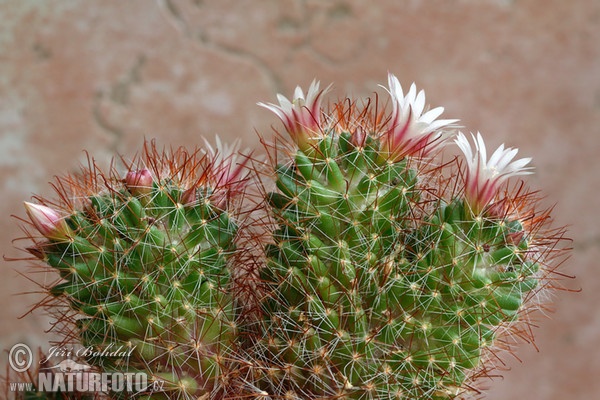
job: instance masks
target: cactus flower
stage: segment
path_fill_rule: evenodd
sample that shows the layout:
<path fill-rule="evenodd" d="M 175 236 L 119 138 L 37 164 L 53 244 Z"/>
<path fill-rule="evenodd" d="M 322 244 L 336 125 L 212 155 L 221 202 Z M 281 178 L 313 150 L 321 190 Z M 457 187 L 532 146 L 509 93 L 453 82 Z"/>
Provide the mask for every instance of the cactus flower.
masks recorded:
<path fill-rule="evenodd" d="M 225 208 L 229 200 L 237 194 L 243 191 L 247 181 L 249 171 L 247 165 L 251 157 L 240 154 L 239 149 L 240 143 L 238 140 L 229 146 L 223 144 L 217 135 L 215 148 L 205 139 L 205 144 L 211 165 L 209 177 L 208 178 L 215 190 L 211 197 L 213 204 L 221 209 Z"/>
<path fill-rule="evenodd" d="M 284 96 L 278 93 L 277 97 L 279 105 L 271 103 L 258 103 L 258 105 L 268 109 L 276 114 L 283 122 L 286 130 L 294 142 L 298 145 L 301 150 L 306 151 L 311 148 L 311 139 L 317 137 L 321 131 L 320 117 L 321 111 L 321 98 L 329 89 L 329 87 L 319 91 L 319 81 L 313 81 L 308 90 L 306 98 L 302 89 L 297 85 L 292 102 Z"/>
<path fill-rule="evenodd" d="M 66 239 L 72 232 L 65 221 L 58 212 L 51 208 L 41 205 L 28 202 L 24 202 L 26 212 L 37 230 L 44 236 L 51 239 Z"/>
<path fill-rule="evenodd" d="M 388 74 L 389 91 L 386 87 L 391 97 L 393 107 L 387 130 L 381 138 L 383 154 L 387 155 L 387 159 L 396 162 L 408 155 L 426 155 L 444 141 L 442 128 L 447 128 L 459 120 L 451 119 L 436 120 L 444 111 L 444 107 L 437 107 L 423 113 L 425 106 L 425 94 L 423 90 L 417 92 L 415 84 L 412 84 L 406 96 L 399 81 L 393 74 Z"/>
<path fill-rule="evenodd" d="M 124 182 L 130 193 L 134 195 L 139 196 L 150 193 L 152 190 L 153 182 L 153 178 L 149 169 L 143 168 L 144 169 L 129 171 L 126 175 Z"/>
<path fill-rule="evenodd" d="M 500 186 L 504 181 L 513 176 L 531 174 L 531 167 L 525 167 L 531 160 L 531 158 L 523 158 L 513 161 L 519 149 L 505 148 L 503 144 L 497 148 L 488 160 L 485 144 L 479 131 L 476 138 L 472 135 L 475 146 L 474 152 L 466 136 L 459 132 L 455 142 L 463 153 L 467 162 L 467 167 L 465 179 L 465 197 L 470 206 L 475 213 L 479 213 L 494 200 Z"/>

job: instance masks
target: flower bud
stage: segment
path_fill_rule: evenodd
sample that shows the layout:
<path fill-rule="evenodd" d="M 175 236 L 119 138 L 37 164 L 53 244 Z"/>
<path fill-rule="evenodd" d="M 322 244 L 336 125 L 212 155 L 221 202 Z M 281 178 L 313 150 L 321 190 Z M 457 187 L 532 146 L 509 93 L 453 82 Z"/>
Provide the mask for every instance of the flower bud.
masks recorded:
<path fill-rule="evenodd" d="M 25 209 L 31 221 L 37 230 L 44 236 L 50 239 L 64 239 L 70 236 L 72 233 L 65 220 L 60 216 L 58 212 L 53 209 L 42 205 L 24 202 Z"/>
<path fill-rule="evenodd" d="M 133 171 L 129 171 L 125 177 L 124 182 L 127 188 L 132 195 L 137 196 L 142 196 L 150 193 L 152 189 L 153 185 L 153 178 L 151 173 L 149 169 L 144 168 L 139 170 Z"/>

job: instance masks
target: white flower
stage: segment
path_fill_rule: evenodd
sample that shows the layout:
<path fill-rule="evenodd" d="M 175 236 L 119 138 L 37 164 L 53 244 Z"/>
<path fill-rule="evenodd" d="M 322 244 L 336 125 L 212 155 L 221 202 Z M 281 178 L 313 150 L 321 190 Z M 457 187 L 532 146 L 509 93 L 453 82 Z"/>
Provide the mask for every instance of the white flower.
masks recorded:
<path fill-rule="evenodd" d="M 271 103 L 258 103 L 258 105 L 266 108 L 275 113 L 282 121 L 291 138 L 297 143 L 301 150 L 306 150 L 310 149 L 310 139 L 319 136 L 321 131 L 320 117 L 321 115 L 321 98 L 325 92 L 329 91 L 329 87 L 323 90 L 319 91 L 319 81 L 313 81 L 308 90 L 306 98 L 302 89 L 298 86 L 296 87 L 292 101 L 289 100 L 284 96 L 278 93 L 277 97 L 279 105 Z"/>
<path fill-rule="evenodd" d="M 506 180 L 513 176 L 524 175 L 532 173 L 532 167 L 526 167 L 530 162 L 532 158 L 523 158 L 513 161 L 518 152 L 518 149 L 504 148 L 504 144 L 500 145 L 494 152 L 488 160 L 485 144 L 479 131 L 476 138 L 471 134 L 475 147 L 474 152 L 469 141 L 460 131 L 455 142 L 464 154 L 467 162 L 467 168 L 465 180 L 465 196 L 470 205 L 475 212 L 479 212 L 487 205 L 491 203 L 496 195 L 500 185 Z"/>
<path fill-rule="evenodd" d="M 443 107 L 434 108 L 423 113 L 426 103 L 424 90 L 417 92 L 414 82 L 405 96 L 402 87 L 397 78 L 392 74 L 388 74 L 389 93 L 391 97 L 393 108 L 387 131 L 381 136 L 382 150 L 387 158 L 393 161 L 398 161 L 408 155 L 425 155 L 444 141 L 442 128 L 447 128 L 459 120 L 451 119 L 436 120 L 444 111 Z"/>

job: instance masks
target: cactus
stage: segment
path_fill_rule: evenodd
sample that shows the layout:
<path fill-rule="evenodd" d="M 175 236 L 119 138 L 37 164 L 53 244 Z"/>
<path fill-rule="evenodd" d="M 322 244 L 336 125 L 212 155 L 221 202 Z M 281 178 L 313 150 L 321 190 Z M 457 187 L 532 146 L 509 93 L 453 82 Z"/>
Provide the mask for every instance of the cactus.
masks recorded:
<path fill-rule="evenodd" d="M 490 351 L 499 345 L 499 336 L 523 318 L 538 290 L 548 284 L 549 260 L 557 241 L 544 235 L 545 216 L 534 218 L 533 195 L 508 190 L 501 199 L 500 186 L 510 176 L 527 174 L 529 159 L 512 160 L 518 151 L 501 147 L 487 160 L 483 140 L 478 133 L 475 153 L 460 132 L 455 142 L 468 158 L 466 172 L 455 166 L 448 179 L 441 176 L 449 167 L 436 167 L 431 157 L 451 135 L 456 120 L 436 120 L 444 111 L 440 107 L 424 112 L 425 96 L 413 86 L 405 96 L 396 77 L 389 75 L 389 90 L 393 107 L 389 119 L 382 118 L 370 105 L 360 109 L 350 101 L 336 104 L 329 113 L 320 108 L 319 84 L 313 83 L 306 97 L 299 88 L 292 102 L 279 95 L 280 104 L 260 104 L 279 115 L 292 141 L 288 162 L 275 165 L 277 191 L 266 194 L 279 228 L 273 233 L 273 242 L 265 247 L 266 264 L 259 275 L 269 295 L 263 302 L 264 320 L 259 325 L 261 339 L 256 342 L 258 387 L 273 398 L 300 399 L 436 399 L 453 398 L 468 391 L 469 383 L 489 369 Z"/>
<path fill-rule="evenodd" d="M 69 305 L 76 338 L 85 347 L 95 349 L 85 361 L 105 372 L 145 372 L 150 382 L 159 381 L 162 392 L 143 391 L 151 398 L 197 399 L 221 391 L 229 373 L 236 336 L 236 302 L 231 290 L 232 272 L 226 265 L 235 254 L 238 225 L 235 215 L 235 196 L 243 190 L 246 159 L 236 164 L 236 154 L 220 154 L 215 150 L 189 152 L 184 149 L 160 153 L 154 144 L 147 144 L 140 160 L 127 166 L 129 170 L 123 180 L 114 169 L 106 176 L 93 164 L 79 176 L 59 179 L 57 185 L 60 200 L 55 204 L 39 199 L 41 204 L 25 203 L 27 212 L 35 228 L 43 236 L 28 250 L 61 274 L 62 280 L 48 289 L 51 295 Z M 119 357 L 107 357 L 101 355 L 121 349 Z"/>
<path fill-rule="evenodd" d="M 261 104 L 281 118 L 290 141 L 274 146 L 265 168 L 252 169 L 234 150 L 158 151 L 153 143 L 146 145 L 142 156 L 127 165 L 127 173 L 103 172 L 93 162 L 78 175 L 59 178 L 55 185 L 59 199 L 24 204 L 29 217 L 28 236 L 35 244 L 27 249 L 62 278 L 46 288 L 52 300 L 42 304 L 57 317 L 56 327 L 66 329 L 65 341 L 94 349 L 97 354 L 88 353 L 86 361 L 98 372 L 143 372 L 162 387 L 150 386 L 135 393 L 117 391 L 99 395 L 103 398 L 194 399 L 437 399 L 461 398 L 477 393 L 477 380 L 492 371 L 501 351 L 510 349 L 510 334 L 528 337 L 529 313 L 538 307 L 544 290 L 555 288 L 556 259 L 564 254 L 562 228 L 551 229 L 549 211 L 540 210 L 537 193 L 528 191 L 522 183 L 509 183 L 509 178 L 531 173 L 530 158 L 515 159 L 518 150 L 501 146 L 488 157 L 482 135 L 472 135 L 473 144 L 456 128 L 457 119 L 439 119 L 444 108 L 426 109 L 425 94 L 412 85 L 406 95 L 396 77 L 389 75 L 390 114 L 375 101 L 361 106 L 349 99 L 325 109 L 321 104 L 325 91 L 314 81 L 306 94 L 298 87 L 291 101 L 280 95 L 278 104 Z M 263 175 L 263 203 L 252 200 L 247 182 L 259 173 Z M 438 156 L 451 144 L 464 155 L 445 162 Z M 38 398 L 86 398 L 87 393 L 38 394 Z M 123 348 L 119 357 L 105 354 Z"/>

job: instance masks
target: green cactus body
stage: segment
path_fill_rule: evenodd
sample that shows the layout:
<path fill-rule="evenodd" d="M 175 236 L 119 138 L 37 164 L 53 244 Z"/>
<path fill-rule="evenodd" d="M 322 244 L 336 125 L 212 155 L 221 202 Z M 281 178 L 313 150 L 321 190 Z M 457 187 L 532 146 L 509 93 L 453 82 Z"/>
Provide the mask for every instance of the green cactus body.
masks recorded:
<path fill-rule="evenodd" d="M 154 398 L 194 399 L 216 392 L 228 372 L 232 349 L 237 333 L 235 303 L 231 293 L 231 271 L 226 265 L 235 251 L 235 239 L 238 227 L 228 210 L 214 204 L 215 192 L 224 189 L 211 183 L 209 156 L 191 155 L 181 150 L 173 155 L 147 155 L 154 163 L 155 171 L 144 170 L 146 178 L 145 186 L 134 185 L 131 179 L 141 172 L 132 171 L 125 180 L 108 183 L 106 187 L 80 200 L 83 206 L 73 211 L 66 219 L 68 235 L 39 244 L 46 263 L 61 273 L 62 281 L 49 289 L 51 294 L 67 301 L 77 315 L 75 322 L 81 345 L 94 350 L 85 353 L 87 362 L 105 372 L 145 372 L 151 387 L 139 393 Z M 115 393 L 115 397 L 132 395 L 132 393 Z M 153 393 L 153 388 L 160 388 L 161 392 Z"/>
<path fill-rule="evenodd" d="M 277 191 L 268 196 L 279 226 L 266 250 L 268 261 L 260 276 L 273 295 L 264 305 L 267 332 L 262 348 L 274 362 L 265 374 L 265 391 L 288 398 L 415 399 L 455 397 L 472 370 L 479 366 L 483 349 L 493 344 L 497 327 L 516 318 L 524 296 L 536 286 L 535 265 L 525 261 L 527 250 L 526 239 L 516 245 L 507 243 L 506 238 L 515 222 L 503 219 L 475 217 L 461 200 L 423 199 L 422 171 L 411 166 L 408 157 L 396 163 L 381 160 L 379 141 L 369 137 L 362 146 L 355 146 L 350 133 L 330 130 L 308 154 L 298 150 L 292 164 L 277 167 Z"/>
<path fill-rule="evenodd" d="M 553 263 L 569 249 L 559 248 L 565 229 L 549 229 L 549 212 L 536 210 L 538 196 L 517 186 L 502 185 L 508 178 L 529 173 L 528 158 L 513 160 L 518 150 L 498 147 L 488 159 L 482 135 L 471 135 L 475 146 L 459 131 L 453 138 L 467 160 L 439 164 L 432 156 L 451 135 L 457 120 L 438 120 L 443 108 L 426 109 L 424 93 L 412 85 L 405 95 L 396 76 L 388 75 L 391 112 L 386 117 L 375 100 L 360 108 L 351 100 L 335 104 L 329 113 L 320 108 L 319 82 L 312 82 L 306 97 L 299 87 L 291 101 L 279 95 L 279 105 L 259 103 L 280 117 L 293 145 L 276 147 L 269 161 L 254 169 L 225 150 L 158 152 L 152 143 L 123 179 L 113 170 L 105 176 L 94 163 L 79 176 L 62 178 L 55 184 L 60 200 L 24 204 L 35 234 L 24 228 L 35 244 L 27 250 L 60 274 L 61 280 L 46 287 L 54 300 L 42 304 L 57 317 L 56 327 L 66 326 L 65 343 L 77 343 L 94 351 L 85 354 L 94 371 L 147 374 L 151 386 L 135 393 L 118 391 L 99 395 L 106 398 L 207 399 L 403 399 L 438 400 L 468 396 L 478 379 L 494 368 L 495 351 L 511 347 L 501 336 L 513 332 L 535 307 L 539 290 L 556 288 Z M 263 174 L 265 202 L 255 201 L 246 181 L 252 173 Z M 60 398 L 64 393 L 36 393 L 21 397 Z M 89 393 L 66 393 L 64 398 L 87 398 Z"/>

